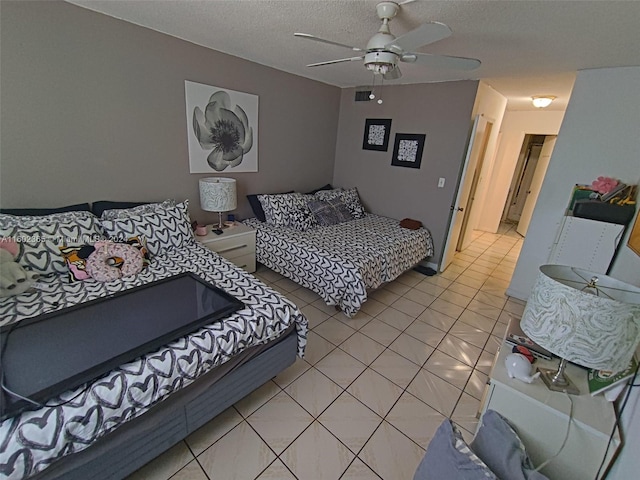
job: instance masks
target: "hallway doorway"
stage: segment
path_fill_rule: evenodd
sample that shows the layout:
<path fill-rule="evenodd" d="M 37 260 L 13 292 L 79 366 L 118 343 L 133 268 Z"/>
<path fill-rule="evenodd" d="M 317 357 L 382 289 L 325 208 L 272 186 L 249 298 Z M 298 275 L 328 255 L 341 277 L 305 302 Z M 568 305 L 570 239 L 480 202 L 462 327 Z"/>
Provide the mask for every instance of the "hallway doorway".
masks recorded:
<path fill-rule="evenodd" d="M 516 232 L 525 237 L 533 212 L 555 144 L 557 135 L 533 135 L 527 134 L 524 138 L 515 171 L 512 179 L 508 197 L 504 207 L 502 221 L 516 225 Z"/>

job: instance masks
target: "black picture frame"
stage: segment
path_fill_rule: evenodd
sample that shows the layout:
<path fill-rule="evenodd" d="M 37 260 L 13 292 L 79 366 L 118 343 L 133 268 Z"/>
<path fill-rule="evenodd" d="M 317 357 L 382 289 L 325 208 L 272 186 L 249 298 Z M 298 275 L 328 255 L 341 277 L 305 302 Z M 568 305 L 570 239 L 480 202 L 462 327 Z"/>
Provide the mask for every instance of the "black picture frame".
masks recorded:
<path fill-rule="evenodd" d="M 399 133 L 395 135 L 394 146 L 391 165 L 419 169 L 421 165 L 422 157 L 426 138 L 426 134 L 405 134 Z"/>
<path fill-rule="evenodd" d="M 392 119 L 366 119 L 365 124 L 363 140 L 363 150 L 387 151 L 389 142 Z"/>

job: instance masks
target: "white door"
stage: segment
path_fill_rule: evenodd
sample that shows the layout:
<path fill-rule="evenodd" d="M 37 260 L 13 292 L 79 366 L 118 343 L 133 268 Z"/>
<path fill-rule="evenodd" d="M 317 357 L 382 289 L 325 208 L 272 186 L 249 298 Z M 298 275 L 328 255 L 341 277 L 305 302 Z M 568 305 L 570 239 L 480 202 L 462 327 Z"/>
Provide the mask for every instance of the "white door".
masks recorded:
<path fill-rule="evenodd" d="M 546 136 L 538 160 L 535 171 L 532 178 L 525 203 L 523 207 L 519 222 L 516 231 L 521 235 L 525 237 L 532 215 L 546 172 L 557 137 L 558 136 Z"/>
<path fill-rule="evenodd" d="M 461 231 L 464 218 L 463 213 L 466 207 L 471 189 L 473 178 L 473 173 L 475 166 L 474 161 L 477 161 L 478 153 L 481 149 L 483 135 L 487 122 L 483 117 L 477 115 L 474 120 L 467 151 L 461 171 L 458 183 L 458 188 L 455 202 L 451 207 L 451 212 L 448 232 L 443 252 L 442 260 L 440 263 L 440 271 L 444 271 L 452 261 L 456 251 Z"/>
<path fill-rule="evenodd" d="M 529 146 L 520 178 L 520 180 L 517 184 L 508 211 L 507 219 L 517 223 L 521 218 L 523 209 L 529 194 L 531 183 L 537 167 L 542 148 L 542 144 L 535 144 Z"/>
<path fill-rule="evenodd" d="M 488 142 L 492 131 L 493 123 L 487 121 L 483 131 L 478 131 L 476 135 L 476 139 L 475 143 L 479 144 L 480 148 L 477 153 L 477 158 L 470 159 L 470 165 L 475 164 L 473 171 L 469 196 L 464 213 L 460 236 L 456 250 L 461 251 L 469 247 L 474 238 L 473 235 L 480 213 L 474 206 L 475 197 L 477 193 L 477 187 L 480 182 L 486 154 Z M 480 207 L 483 205 L 476 204 L 476 207 Z"/>

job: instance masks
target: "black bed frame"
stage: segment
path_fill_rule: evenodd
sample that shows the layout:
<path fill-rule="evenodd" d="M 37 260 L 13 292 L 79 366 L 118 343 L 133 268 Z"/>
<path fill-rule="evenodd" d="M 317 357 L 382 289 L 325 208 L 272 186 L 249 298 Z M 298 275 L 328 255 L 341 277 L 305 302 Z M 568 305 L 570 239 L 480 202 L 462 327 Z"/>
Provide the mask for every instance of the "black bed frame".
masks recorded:
<path fill-rule="evenodd" d="M 63 458 L 31 478 L 39 480 L 63 478 L 67 480 L 91 480 L 122 479 L 132 473 L 180 441 L 241 399 L 294 363 L 297 355 L 297 333 L 292 326 L 284 335 L 268 344 L 251 348 L 237 358 L 232 359 L 203 376 L 187 387 L 174 393 L 139 417 L 119 427 L 82 451 Z"/>

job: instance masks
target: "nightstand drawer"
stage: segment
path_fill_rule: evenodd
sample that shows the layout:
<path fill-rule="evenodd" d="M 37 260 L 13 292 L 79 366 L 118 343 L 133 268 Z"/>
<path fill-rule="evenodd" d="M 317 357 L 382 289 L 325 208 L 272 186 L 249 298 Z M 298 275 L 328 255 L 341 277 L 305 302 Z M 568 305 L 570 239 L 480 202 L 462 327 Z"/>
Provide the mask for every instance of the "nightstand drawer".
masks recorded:
<path fill-rule="evenodd" d="M 199 241 L 205 246 L 231 262 L 251 273 L 255 271 L 256 267 L 255 253 L 256 249 L 256 231 L 241 223 L 236 223 L 233 227 L 224 229 L 222 234 L 217 235 L 211 231 L 214 226 L 208 226 L 209 232 L 206 236 L 199 237 Z"/>
<path fill-rule="evenodd" d="M 255 272 L 256 268 L 256 263 L 255 254 L 254 253 L 228 259 L 234 264 L 250 273 Z"/>
<path fill-rule="evenodd" d="M 245 235 L 236 236 L 231 238 L 218 240 L 218 241 L 204 243 L 207 247 L 228 259 L 244 256 L 250 254 L 255 256 L 255 235 L 253 232 Z"/>

